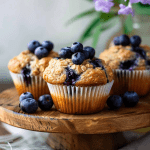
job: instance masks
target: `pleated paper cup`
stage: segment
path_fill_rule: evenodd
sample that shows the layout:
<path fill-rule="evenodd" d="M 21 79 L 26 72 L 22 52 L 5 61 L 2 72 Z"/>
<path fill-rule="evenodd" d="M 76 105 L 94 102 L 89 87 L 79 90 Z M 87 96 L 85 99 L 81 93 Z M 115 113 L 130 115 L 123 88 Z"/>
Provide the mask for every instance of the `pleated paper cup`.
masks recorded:
<path fill-rule="evenodd" d="M 10 72 L 10 74 L 13 80 L 15 86 L 17 90 L 19 95 L 20 95 L 25 92 L 29 92 L 32 93 L 33 97 L 34 95 L 34 99 L 38 100 L 38 98 L 42 95 L 46 94 L 50 94 L 47 84 L 44 79 L 40 76 L 30 76 L 29 74 L 29 78 L 25 81 L 23 75 L 21 74 L 17 74 Z"/>
<path fill-rule="evenodd" d="M 122 70 L 116 69 L 118 70 L 113 70 L 114 76 L 114 83 L 112 88 L 110 94 L 123 94 L 128 91 L 132 91 L 136 92 L 139 96 L 143 96 L 147 94 L 150 90 L 150 70 L 135 70 L 131 71 L 127 70 Z"/>
<path fill-rule="evenodd" d="M 101 111 L 104 107 L 106 103 L 108 97 L 112 86 L 114 81 L 111 82 L 106 84 L 107 85 L 97 86 L 83 87 L 75 86 L 59 85 L 55 85 L 48 83 L 49 90 L 50 90 L 53 101 L 57 110 L 64 113 L 71 114 L 88 114 L 95 113 Z"/>

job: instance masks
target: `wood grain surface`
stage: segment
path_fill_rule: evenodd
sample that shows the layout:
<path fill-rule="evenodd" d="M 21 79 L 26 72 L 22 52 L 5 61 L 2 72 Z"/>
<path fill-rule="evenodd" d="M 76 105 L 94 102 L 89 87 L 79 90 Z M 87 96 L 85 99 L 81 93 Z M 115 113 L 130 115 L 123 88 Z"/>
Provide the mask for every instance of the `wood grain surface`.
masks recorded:
<path fill-rule="evenodd" d="M 146 127 L 150 126 L 150 94 L 145 97 L 141 98 L 140 101 L 137 106 L 132 108 L 128 108 L 122 107 L 118 110 L 112 111 L 114 110 L 109 110 L 107 106 L 104 109 L 104 110 L 98 113 L 89 115 L 72 115 L 64 114 L 59 112 L 55 109 L 54 108 L 50 111 L 41 111 L 39 108 L 38 111 L 34 114 L 26 114 L 21 111 L 18 105 L 19 105 L 19 97 L 15 88 L 11 88 L 4 91 L 0 94 L 0 119 L 1 121 L 16 127 L 32 130 L 39 131 L 57 133 L 55 132 L 61 133 L 84 134 L 97 134 L 112 133 L 124 131 Z"/>

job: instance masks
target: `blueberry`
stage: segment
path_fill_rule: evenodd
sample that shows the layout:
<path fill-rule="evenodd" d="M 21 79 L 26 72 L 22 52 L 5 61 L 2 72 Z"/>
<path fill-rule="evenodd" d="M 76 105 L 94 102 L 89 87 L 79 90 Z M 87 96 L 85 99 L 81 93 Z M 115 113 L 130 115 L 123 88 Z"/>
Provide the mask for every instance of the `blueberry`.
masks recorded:
<path fill-rule="evenodd" d="M 21 74 L 26 75 L 30 75 L 31 70 L 29 68 L 25 67 L 23 69 L 22 67 Z"/>
<path fill-rule="evenodd" d="M 26 84 L 27 87 L 30 83 L 31 85 L 31 78 L 30 74 L 31 72 L 30 68 L 24 67 L 21 71 L 21 73 L 23 77 L 24 81 Z"/>
<path fill-rule="evenodd" d="M 38 41 L 34 40 L 33 40 L 29 42 L 28 45 L 28 50 L 29 50 L 33 53 L 34 53 L 35 49 L 41 45 Z"/>
<path fill-rule="evenodd" d="M 132 69 L 136 64 L 135 65 L 136 60 L 126 60 L 128 61 L 121 62 L 119 68 L 120 69 L 127 70 L 128 69 Z"/>
<path fill-rule="evenodd" d="M 77 42 L 76 42 L 72 44 L 71 49 L 72 53 L 81 52 L 83 51 L 83 45 L 81 43 Z"/>
<path fill-rule="evenodd" d="M 84 51 L 88 51 L 89 53 L 89 58 L 92 59 L 93 59 L 93 58 L 95 55 L 95 49 L 91 47 L 87 46 L 85 48 L 84 46 Z"/>
<path fill-rule="evenodd" d="M 60 57 L 55 57 L 52 59 L 57 59 L 57 60 L 62 58 Z"/>
<path fill-rule="evenodd" d="M 72 55 L 72 62 L 77 65 L 81 65 L 85 59 L 85 57 L 83 53 L 79 52 L 78 52 Z"/>
<path fill-rule="evenodd" d="M 64 83 L 64 85 L 74 85 L 79 78 L 79 75 L 76 74 L 74 70 L 67 67 L 66 69 L 65 67 L 66 73 L 66 79 Z"/>
<path fill-rule="evenodd" d="M 132 91 L 128 92 L 130 91 L 126 92 L 123 96 L 123 102 L 126 107 L 133 107 L 138 103 L 139 99 L 139 97 L 137 93 Z"/>
<path fill-rule="evenodd" d="M 32 98 L 28 98 L 23 100 L 20 102 L 20 107 L 23 112 L 30 113 L 35 113 L 38 108 L 38 104 L 36 100 Z"/>
<path fill-rule="evenodd" d="M 119 37 L 120 41 L 120 43 L 123 47 L 124 46 L 130 45 L 130 40 L 128 36 L 124 34 Z"/>
<path fill-rule="evenodd" d="M 114 43 L 114 45 L 121 45 L 120 41 L 120 37 L 118 36 L 119 37 L 115 37 L 113 41 Z"/>
<path fill-rule="evenodd" d="M 140 56 L 144 59 L 146 59 L 146 52 L 144 51 L 145 50 L 139 47 L 132 47 L 132 51 L 136 52 L 136 53 L 140 54 Z"/>
<path fill-rule="evenodd" d="M 66 59 L 67 58 L 71 58 L 71 57 L 73 53 L 71 51 L 71 47 L 64 47 L 66 48 L 62 48 L 59 52 L 59 56 L 62 58 Z"/>
<path fill-rule="evenodd" d="M 137 47 L 141 44 L 141 40 L 140 36 L 136 35 L 135 35 L 131 37 L 130 40 L 131 44 L 133 47 Z"/>
<path fill-rule="evenodd" d="M 26 93 L 22 93 L 19 98 L 19 100 L 20 102 L 25 99 L 30 98 L 34 98 L 32 94 L 29 92 L 24 92 Z"/>
<path fill-rule="evenodd" d="M 52 42 L 48 41 L 43 41 L 42 43 L 42 47 L 46 48 L 49 52 L 53 49 L 54 46 Z"/>
<path fill-rule="evenodd" d="M 38 46 L 35 50 L 34 54 L 40 59 L 44 57 L 48 56 L 49 53 L 47 49 L 41 46 L 39 48 Z"/>
<path fill-rule="evenodd" d="M 110 96 L 107 100 L 107 104 L 110 108 L 111 109 L 117 109 L 121 107 L 123 103 L 122 98 L 118 95 L 114 95 Z"/>
<path fill-rule="evenodd" d="M 45 95 L 40 96 L 38 100 L 38 104 L 41 109 L 45 111 L 50 110 L 51 109 L 53 105 L 53 101 L 50 95 L 49 94 L 45 94 Z"/>
<path fill-rule="evenodd" d="M 96 59 L 94 60 L 90 60 L 89 63 L 91 63 L 93 66 L 93 68 L 100 67 L 103 69 L 104 69 L 104 67 L 100 59 Z"/>

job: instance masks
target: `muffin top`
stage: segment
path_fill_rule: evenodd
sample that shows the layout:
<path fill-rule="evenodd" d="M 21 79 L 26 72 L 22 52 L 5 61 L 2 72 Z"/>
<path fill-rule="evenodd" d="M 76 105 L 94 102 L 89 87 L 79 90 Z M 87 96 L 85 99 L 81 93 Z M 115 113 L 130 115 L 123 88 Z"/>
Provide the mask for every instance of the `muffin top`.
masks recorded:
<path fill-rule="evenodd" d="M 122 36 L 114 38 L 114 44 L 99 55 L 99 58 L 104 59 L 107 65 L 109 65 L 112 69 L 131 70 L 145 70 L 150 69 L 150 47 L 146 45 L 140 45 L 141 43 L 141 39 L 140 37 L 136 35 L 132 37 L 129 40 L 129 37 L 125 35 L 122 35 Z"/>
<path fill-rule="evenodd" d="M 10 60 L 8 64 L 8 68 L 11 72 L 16 73 L 20 73 L 18 74 L 27 72 L 29 73 L 30 71 L 30 75 L 36 75 L 34 76 L 38 75 L 42 76 L 43 74 L 43 72 L 48 65 L 49 61 L 54 57 L 57 57 L 58 55 L 58 53 L 53 51 L 54 50 L 49 50 L 47 53 L 47 57 L 45 54 L 45 57 L 41 51 L 39 53 L 39 49 L 45 49 L 41 46 L 39 48 L 39 46 L 35 48 L 34 53 L 30 50 L 26 50 L 22 52 L 17 56 Z M 35 54 L 36 48 L 38 51 L 39 56 Z M 30 48 L 29 47 L 28 45 L 28 48 L 29 49 L 32 49 Z"/>
<path fill-rule="evenodd" d="M 80 46 L 76 46 L 76 48 L 72 48 L 76 45 L 81 45 L 81 43 L 76 42 L 74 43 L 73 43 L 72 47 L 68 47 L 62 48 L 59 52 L 59 56 L 61 57 L 51 59 L 48 66 L 45 70 L 43 74 L 43 79 L 49 83 L 54 84 L 70 85 L 81 86 L 90 86 L 103 85 L 113 80 L 113 73 L 111 69 L 108 65 L 106 65 L 104 61 L 100 59 L 94 57 L 95 53 L 95 50 L 91 47 L 86 47 L 79 49 Z"/>

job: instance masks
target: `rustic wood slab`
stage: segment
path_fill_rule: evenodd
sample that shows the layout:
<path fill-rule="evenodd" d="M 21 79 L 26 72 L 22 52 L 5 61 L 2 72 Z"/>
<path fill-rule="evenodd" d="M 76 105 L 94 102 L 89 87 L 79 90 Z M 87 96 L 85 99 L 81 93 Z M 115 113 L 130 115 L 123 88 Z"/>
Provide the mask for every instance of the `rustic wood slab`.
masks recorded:
<path fill-rule="evenodd" d="M 128 108 L 122 107 L 118 110 L 112 111 L 114 110 L 109 110 L 107 106 L 104 109 L 104 110 L 98 113 L 89 115 L 72 115 L 64 114 L 59 112 L 55 109 L 54 108 L 50 111 L 41 111 L 39 108 L 38 111 L 34 114 L 26 114 L 21 111 L 18 105 L 19 105 L 19 97 L 15 88 L 11 88 L 6 90 L 1 93 L 0 94 L 0 121 L 4 122 L 13 126 L 17 127 L 31 130 L 47 132 L 56 133 L 56 132 L 61 133 L 84 134 L 97 134 L 112 133 L 130 130 L 146 127 L 150 126 L 150 94 L 145 97 L 141 98 L 140 101 L 137 106 L 132 108 Z"/>

